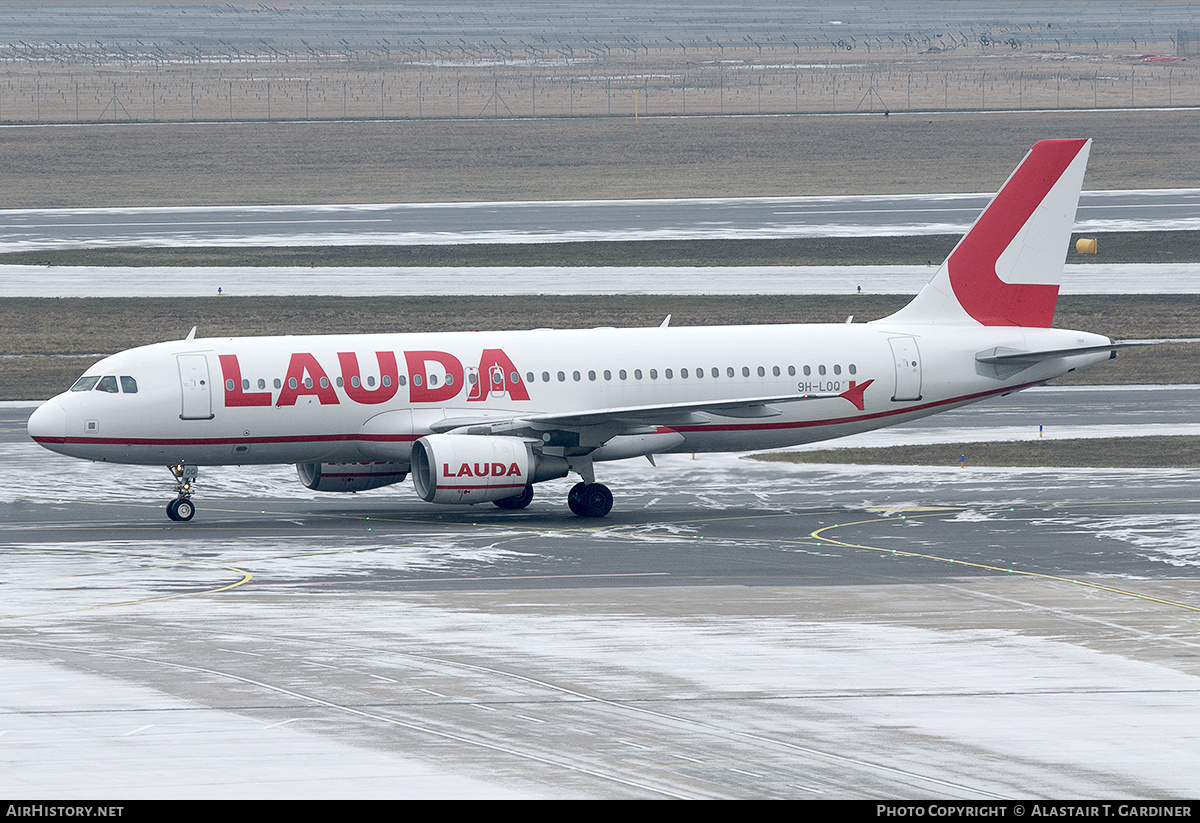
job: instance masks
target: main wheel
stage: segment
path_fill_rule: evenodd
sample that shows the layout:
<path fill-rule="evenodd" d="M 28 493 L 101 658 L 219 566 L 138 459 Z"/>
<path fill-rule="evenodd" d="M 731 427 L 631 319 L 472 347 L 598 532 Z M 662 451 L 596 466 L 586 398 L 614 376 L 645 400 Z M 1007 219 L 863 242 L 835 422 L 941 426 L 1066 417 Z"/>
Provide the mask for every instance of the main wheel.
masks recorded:
<path fill-rule="evenodd" d="M 584 492 L 587 487 L 586 483 L 581 482 L 573 486 L 569 492 L 567 500 L 570 509 L 572 513 L 578 516 L 585 516 L 584 503 Z"/>
<path fill-rule="evenodd" d="M 533 484 L 527 484 L 520 493 L 514 496 L 493 501 L 494 505 L 502 509 L 513 510 L 522 509 L 528 506 L 532 500 L 534 495 Z"/>
<path fill-rule="evenodd" d="M 583 516 L 597 518 L 606 516 L 611 510 L 613 503 L 612 493 L 607 487 L 599 483 L 587 485 L 583 493 Z"/>

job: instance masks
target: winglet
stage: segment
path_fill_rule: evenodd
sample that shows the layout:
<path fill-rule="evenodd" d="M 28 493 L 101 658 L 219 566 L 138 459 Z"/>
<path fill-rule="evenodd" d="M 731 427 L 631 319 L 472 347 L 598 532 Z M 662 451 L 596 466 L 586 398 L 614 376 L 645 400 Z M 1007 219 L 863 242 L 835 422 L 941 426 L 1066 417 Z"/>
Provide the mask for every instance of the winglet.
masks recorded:
<path fill-rule="evenodd" d="M 1052 321 L 1090 147 L 1090 139 L 1044 140 L 1036 143 L 942 265 L 935 276 L 909 304 L 883 322 L 922 324 L 962 324 L 992 326 L 1048 327 Z"/>

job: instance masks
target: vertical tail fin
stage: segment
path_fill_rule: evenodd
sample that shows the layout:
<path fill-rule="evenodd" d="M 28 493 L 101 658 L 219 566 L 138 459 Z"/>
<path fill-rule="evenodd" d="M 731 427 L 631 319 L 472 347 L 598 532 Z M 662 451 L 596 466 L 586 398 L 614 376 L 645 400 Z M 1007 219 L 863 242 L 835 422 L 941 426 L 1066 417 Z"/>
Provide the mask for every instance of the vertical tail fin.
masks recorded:
<path fill-rule="evenodd" d="M 935 276 L 907 306 L 884 320 L 904 324 L 959 324 L 993 326 L 1048 327 L 1052 321 L 1091 142 L 1083 139 L 1041 141 L 1036 143 L 945 261 Z"/>

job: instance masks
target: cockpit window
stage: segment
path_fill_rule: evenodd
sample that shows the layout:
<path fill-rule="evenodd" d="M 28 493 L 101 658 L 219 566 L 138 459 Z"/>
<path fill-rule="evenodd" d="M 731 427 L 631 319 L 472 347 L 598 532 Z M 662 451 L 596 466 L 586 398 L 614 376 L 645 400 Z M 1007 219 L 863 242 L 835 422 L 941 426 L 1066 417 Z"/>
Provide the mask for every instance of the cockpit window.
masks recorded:
<path fill-rule="evenodd" d="M 123 392 L 129 394 L 137 393 L 138 389 L 136 380 L 131 376 L 121 376 L 120 379 L 121 387 Z"/>
<path fill-rule="evenodd" d="M 97 384 L 94 390 L 110 393 L 119 393 L 117 377 L 109 375 L 101 378 Z"/>
<path fill-rule="evenodd" d="M 90 391 L 100 379 L 98 376 L 83 376 L 72 386 L 71 391 L 76 392 Z"/>

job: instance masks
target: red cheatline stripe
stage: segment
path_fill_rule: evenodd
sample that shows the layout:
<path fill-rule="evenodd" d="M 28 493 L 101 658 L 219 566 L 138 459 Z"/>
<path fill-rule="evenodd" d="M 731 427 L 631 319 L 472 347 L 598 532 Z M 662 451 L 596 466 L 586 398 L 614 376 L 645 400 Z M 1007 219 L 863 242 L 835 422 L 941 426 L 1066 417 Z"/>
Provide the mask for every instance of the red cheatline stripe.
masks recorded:
<path fill-rule="evenodd" d="M 356 441 L 371 442 L 413 442 L 422 435 L 372 435 L 330 434 L 328 435 L 305 435 L 262 437 L 182 438 L 157 439 L 153 438 L 56 437 L 33 437 L 35 441 L 40 443 L 121 445 L 136 446 L 211 446 L 257 444 L 342 442 Z"/>
<path fill-rule="evenodd" d="M 413 442 L 422 435 L 342 435 L 301 435 L 284 437 L 168 439 L 137 438 L 131 439 L 75 437 L 34 437 L 35 442 L 46 444 L 86 444 L 144 446 L 213 446 L 255 443 L 313 443 L 359 441 L 376 442 Z M 669 429 L 680 432 L 715 432 L 780 430 L 835 425 L 890 417 L 979 399 L 1020 390 L 1041 384 L 1046 381 L 1033 381 L 1023 384 L 1005 387 L 879 412 L 818 420 L 777 423 L 673 426 Z"/>
<path fill-rule="evenodd" d="M 726 431 L 753 431 L 778 430 L 842 424 L 889 417 L 988 397 L 1020 390 L 1043 383 L 1044 381 L 1033 381 L 1025 384 L 980 392 L 886 411 L 813 421 L 802 421 L 783 423 L 743 424 L 728 425 L 674 426 L 675 430 L 681 432 Z"/>

